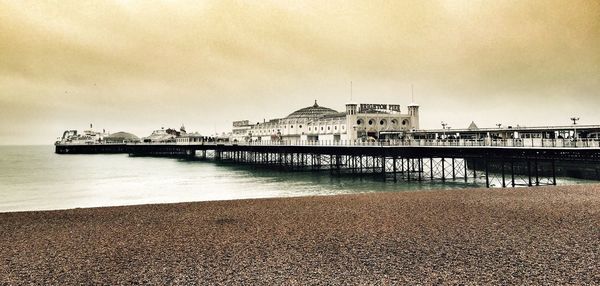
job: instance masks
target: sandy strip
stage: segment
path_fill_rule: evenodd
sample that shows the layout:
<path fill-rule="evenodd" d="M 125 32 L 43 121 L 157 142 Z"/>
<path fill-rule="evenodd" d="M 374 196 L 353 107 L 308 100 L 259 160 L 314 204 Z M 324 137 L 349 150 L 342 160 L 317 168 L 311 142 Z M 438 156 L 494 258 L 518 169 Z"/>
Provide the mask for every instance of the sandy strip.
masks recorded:
<path fill-rule="evenodd" d="M 579 186 L 507 189 L 478 189 L 370 194 L 133 206 L 0 214 L 0 284 L 213 284 L 277 285 L 410 284 L 600 284 L 600 184 Z"/>

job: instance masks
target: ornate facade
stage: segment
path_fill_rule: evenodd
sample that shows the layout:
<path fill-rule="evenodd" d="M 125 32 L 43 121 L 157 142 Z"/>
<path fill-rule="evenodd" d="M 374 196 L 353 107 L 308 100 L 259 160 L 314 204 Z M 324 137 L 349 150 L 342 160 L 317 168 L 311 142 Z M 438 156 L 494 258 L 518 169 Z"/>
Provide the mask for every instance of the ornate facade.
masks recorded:
<path fill-rule="evenodd" d="M 419 106 L 415 104 L 408 105 L 406 113 L 401 112 L 400 105 L 388 104 L 367 104 L 347 103 L 345 112 L 339 112 L 330 108 L 319 106 L 316 101 L 313 105 L 293 112 L 285 118 L 273 119 L 261 123 L 251 124 L 246 120 L 234 122 L 231 140 L 235 142 L 260 141 L 284 141 L 292 143 L 302 141 L 324 141 L 359 140 L 374 140 L 393 137 L 400 138 L 406 136 L 406 132 L 419 128 Z"/>

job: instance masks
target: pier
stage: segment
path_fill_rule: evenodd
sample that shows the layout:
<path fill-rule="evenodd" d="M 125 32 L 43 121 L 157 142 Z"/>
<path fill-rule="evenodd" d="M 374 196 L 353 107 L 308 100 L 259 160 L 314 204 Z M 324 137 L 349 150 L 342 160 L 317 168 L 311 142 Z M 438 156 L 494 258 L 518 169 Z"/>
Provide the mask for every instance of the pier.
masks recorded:
<path fill-rule="evenodd" d="M 123 132 L 118 136 L 95 132 L 90 129 L 79 135 L 74 131 L 68 131 L 56 145 L 56 154 L 126 153 L 132 156 L 160 156 L 215 161 L 292 171 L 327 171 L 334 175 L 371 176 L 384 180 L 401 181 L 458 181 L 496 187 L 557 185 L 557 177 L 600 180 L 600 125 L 577 125 L 574 117 L 573 125 L 528 127 L 497 124 L 497 128 L 480 128 L 473 122 L 465 129 L 452 129 L 442 121 L 442 129 L 419 129 L 420 106 L 414 102 L 403 108 L 398 104 L 347 103 L 343 112 L 319 105 L 315 99 L 314 104 L 294 111 L 287 116 L 253 123 L 248 120 L 233 121 L 231 132 L 209 138 L 197 133 L 188 133 L 183 125 L 178 130 L 171 128 L 155 130 L 150 136 L 140 139 L 133 135 Z"/>
<path fill-rule="evenodd" d="M 132 156 L 157 156 L 204 160 L 211 159 L 217 161 L 271 168 L 289 171 L 327 171 L 335 175 L 374 176 L 384 180 L 401 181 L 438 181 L 485 182 L 486 187 L 505 187 L 555 185 L 557 176 L 569 176 L 600 180 L 600 140 L 596 139 L 575 140 L 551 139 L 451 140 L 390 140 L 375 142 L 345 141 L 311 141 L 291 143 L 282 141 L 276 142 L 247 142 L 243 143 L 227 142 L 154 143 L 104 144 L 71 145 L 73 144 L 56 145 L 56 154 L 126 153 Z"/>

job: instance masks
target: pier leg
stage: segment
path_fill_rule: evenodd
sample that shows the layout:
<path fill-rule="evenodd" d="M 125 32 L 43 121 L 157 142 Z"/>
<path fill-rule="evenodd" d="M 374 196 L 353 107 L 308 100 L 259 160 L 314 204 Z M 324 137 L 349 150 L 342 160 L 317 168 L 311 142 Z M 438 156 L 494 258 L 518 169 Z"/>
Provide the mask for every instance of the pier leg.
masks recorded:
<path fill-rule="evenodd" d="M 302 167 L 305 167 L 306 165 L 306 153 L 302 153 Z"/>
<path fill-rule="evenodd" d="M 385 156 L 382 156 L 381 159 L 382 174 L 385 181 L 386 175 L 386 160 Z"/>
<path fill-rule="evenodd" d="M 372 164 L 372 171 L 374 175 L 377 171 L 376 168 L 377 170 L 376 158 L 375 156 L 371 156 Z"/>
<path fill-rule="evenodd" d="M 423 177 L 425 176 L 425 161 L 423 161 L 423 158 L 419 158 L 418 165 L 419 163 L 419 181 L 423 181 Z"/>
<path fill-rule="evenodd" d="M 531 164 L 530 160 L 527 160 L 528 176 L 528 186 L 532 186 L 532 179 L 531 168 Z"/>
<path fill-rule="evenodd" d="M 405 171 L 404 162 L 405 159 L 403 158 L 399 159 L 401 160 L 401 172 L 403 175 Z"/>
<path fill-rule="evenodd" d="M 485 158 L 485 169 L 486 183 L 486 187 L 488 188 L 490 187 L 489 176 L 489 159 L 487 158 Z"/>
<path fill-rule="evenodd" d="M 329 156 L 330 166 L 330 171 L 332 174 L 333 170 L 333 155 L 330 154 Z"/>
<path fill-rule="evenodd" d="M 359 156 L 360 160 L 360 165 L 359 170 L 360 168 L 360 173 L 362 176 L 363 172 L 363 156 L 361 155 Z"/>
<path fill-rule="evenodd" d="M 278 153 L 278 157 L 279 169 L 283 169 L 283 153 Z"/>
<path fill-rule="evenodd" d="M 397 168 L 396 164 L 397 162 L 397 158 L 395 155 L 392 159 L 393 161 L 393 168 L 394 182 L 398 181 L 397 180 Z"/>
<path fill-rule="evenodd" d="M 451 158 L 452 164 L 452 176 L 453 180 L 456 180 L 455 162 L 455 158 L 453 157 Z"/>
<path fill-rule="evenodd" d="M 317 161 L 316 159 L 317 165 L 317 169 L 320 170 L 323 168 L 323 163 L 324 165 L 323 159 L 324 161 L 323 157 L 324 159 L 323 155 L 319 154 L 315 157 L 317 157 Z"/>
<path fill-rule="evenodd" d="M 433 180 L 434 178 L 434 172 L 433 163 L 433 159 L 434 158 L 430 157 L 430 179 Z"/>
<path fill-rule="evenodd" d="M 442 179 L 442 181 L 445 181 L 445 158 L 441 158 Z"/>
<path fill-rule="evenodd" d="M 538 162 L 537 157 L 534 161 L 535 171 L 535 182 L 536 186 L 539 186 L 540 185 L 539 176 L 538 166 Z"/>
<path fill-rule="evenodd" d="M 424 166 L 423 158 L 418 158 L 417 161 L 418 169 L 417 167 L 418 177 L 418 181 L 422 181 L 423 180 Z"/>
<path fill-rule="evenodd" d="M 407 177 L 407 179 L 410 183 L 411 177 L 411 169 L 410 167 L 412 158 L 407 158 L 407 173 L 406 171 Z"/>
<path fill-rule="evenodd" d="M 463 158 L 463 162 L 464 174 L 464 182 L 466 183 L 468 180 L 468 176 L 467 159 L 465 158 Z"/>
<path fill-rule="evenodd" d="M 515 186 L 515 178 L 514 165 L 514 161 L 511 160 L 511 182 L 513 189 Z"/>
<path fill-rule="evenodd" d="M 552 160 L 551 165 L 552 163 L 551 169 L 552 167 L 552 175 L 553 181 L 553 185 L 557 185 L 556 178 L 556 171 L 555 160 Z"/>
<path fill-rule="evenodd" d="M 505 173 L 505 163 L 502 159 L 501 165 L 502 164 L 501 168 L 502 178 L 502 187 L 505 188 L 506 188 Z"/>

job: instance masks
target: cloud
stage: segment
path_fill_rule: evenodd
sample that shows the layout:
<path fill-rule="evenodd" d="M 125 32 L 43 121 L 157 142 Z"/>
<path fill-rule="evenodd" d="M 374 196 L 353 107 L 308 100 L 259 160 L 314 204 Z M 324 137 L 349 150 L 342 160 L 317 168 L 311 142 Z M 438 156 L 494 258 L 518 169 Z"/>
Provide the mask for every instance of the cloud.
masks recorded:
<path fill-rule="evenodd" d="M 85 125 L 92 119 L 114 126 L 145 132 L 170 122 L 189 121 L 187 125 L 205 132 L 228 128 L 231 120 L 241 118 L 260 119 L 284 115 L 315 100 L 339 109 L 347 97 L 347 83 L 354 79 L 357 98 L 363 101 L 409 101 L 408 86 L 415 83 L 426 117 L 422 121 L 426 126 L 437 124 L 440 117 L 457 116 L 452 112 L 467 105 L 471 108 L 453 124 L 482 118 L 480 125 L 496 123 L 489 116 L 515 118 L 526 124 L 558 122 L 550 112 L 538 111 L 507 115 L 503 104 L 522 112 L 522 104 L 568 113 L 579 112 L 590 121 L 600 119 L 590 108 L 600 102 L 596 92 L 600 87 L 600 31 L 600 4 L 596 1 L 305 1 L 225 1 L 193 1 L 22 1 L 0 2 L 0 108 L 3 114 L 0 130 L 36 130 L 40 141 L 64 129 Z M 54 122 L 51 131 L 43 122 Z M 22 132 L 23 140 L 28 141 L 28 132 Z M 31 119 L 32 112 L 41 119 Z"/>

